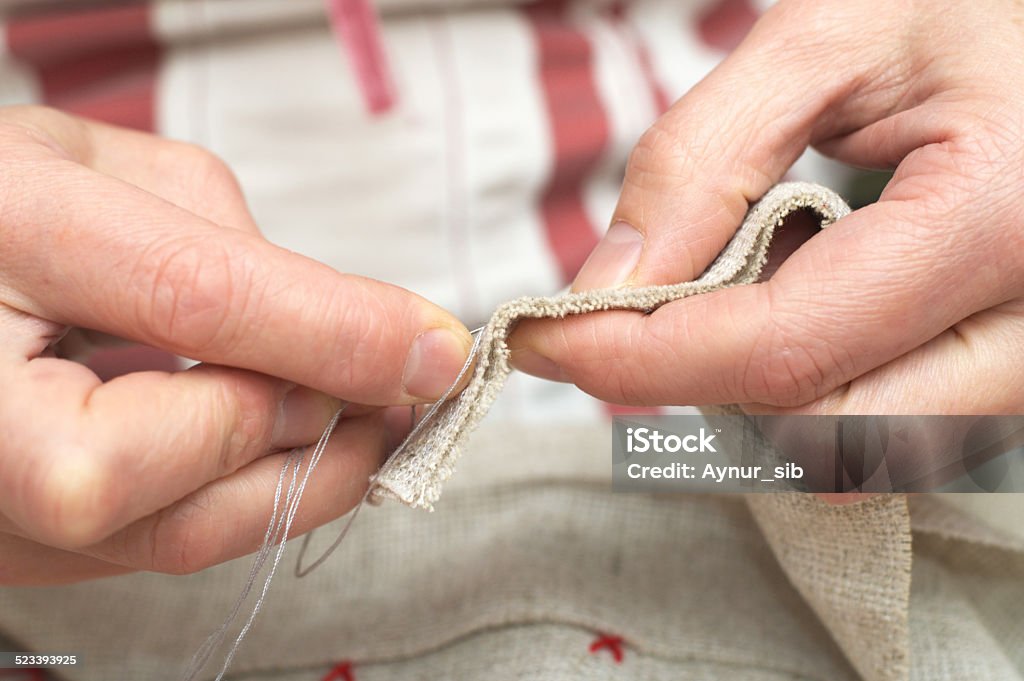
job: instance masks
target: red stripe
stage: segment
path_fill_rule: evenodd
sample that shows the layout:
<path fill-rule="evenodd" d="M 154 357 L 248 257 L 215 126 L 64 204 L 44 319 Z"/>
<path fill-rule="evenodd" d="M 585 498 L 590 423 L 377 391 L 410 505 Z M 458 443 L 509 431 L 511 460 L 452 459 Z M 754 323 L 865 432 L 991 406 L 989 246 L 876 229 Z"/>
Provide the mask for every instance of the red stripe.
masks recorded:
<path fill-rule="evenodd" d="M 634 30 L 634 43 L 642 73 L 654 100 L 657 116 L 664 113 L 671 107 L 671 100 L 664 88 L 659 81 L 656 75 L 651 59 L 649 50 L 646 44 Z"/>
<path fill-rule="evenodd" d="M 149 3 L 138 4 L 98 5 L 72 10 L 62 9 L 14 17 L 6 23 L 6 43 L 13 56 L 34 71 L 40 85 L 43 103 L 78 115 L 118 125 L 154 132 L 156 125 L 155 108 L 156 76 L 160 58 L 160 47 L 152 33 Z M 174 371 L 181 368 L 175 355 L 157 349 L 140 346 L 99 350 L 87 363 L 103 381 L 129 372 L 148 370 Z"/>
<path fill-rule="evenodd" d="M 572 280 L 597 242 L 598 236 L 588 217 L 583 200 L 583 184 L 601 158 L 609 138 L 609 125 L 594 82 L 592 46 L 586 36 L 571 25 L 560 6 L 551 4 L 531 5 L 526 11 L 534 32 L 539 58 L 539 77 L 545 98 L 554 150 L 554 161 L 551 178 L 541 198 L 541 211 L 550 247 L 559 265 L 563 281 L 567 283 Z"/>
<path fill-rule="evenodd" d="M 643 77 L 653 98 L 656 109 L 656 114 L 660 116 L 669 109 L 671 101 L 656 75 L 647 44 L 643 40 L 635 26 L 628 16 L 628 9 L 626 3 L 622 0 L 616 0 L 608 9 L 616 28 L 625 38 L 633 48 Z"/>
<path fill-rule="evenodd" d="M 134 372 L 147 371 L 158 371 L 173 372 L 181 369 L 180 362 L 176 356 L 159 349 L 138 345 L 140 346 L 117 347 L 100 349 L 90 356 L 85 363 L 101 380 L 108 381 L 119 376 Z"/>
<path fill-rule="evenodd" d="M 367 106 L 371 113 L 380 114 L 392 109 L 396 102 L 395 90 L 380 31 L 379 22 L 374 4 L 369 0 L 328 0 L 327 5 L 332 26 L 339 40 L 348 54 Z"/>
<path fill-rule="evenodd" d="M 539 57 L 539 77 L 545 98 L 554 150 L 554 165 L 549 183 L 541 198 L 541 211 L 549 244 L 559 264 L 563 281 L 570 283 L 598 241 L 598 233 L 588 216 L 583 200 L 583 185 L 605 152 L 609 137 L 609 123 L 594 80 L 592 47 L 586 36 L 569 24 L 563 2 L 556 0 L 528 7 L 526 12 L 534 31 Z M 631 408 L 605 404 L 607 414 L 630 413 Z M 649 408 L 644 413 L 657 412 Z"/>
<path fill-rule="evenodd" d="M 152 34 L 149 3 L 138 5 L 105 5 L 69 11 L 61 10 L 13 18 L 7 24 L 7 43 L 13 55 L 34 70 L 39 81 L 44 103 L 80 115 L 134 128 L 151 131 L 155 129 L 155 79 L 160 56 L 160 47 Z"/>
<path fill-rule="evenodd" d="M 739 45 L 759 16 L 758 12 L 751 4 L 750 0 L 720 0 L 699 18 L 697 23 L 698 33 L 702 41 L 707 45 L 723 51 L 730 51 Z"/>
<path fill-rule="evenodd" d="M 66 10 L 24 16 L 14 19 L 8 27 L 9 48 L 21 57 L 37 64 L 65 61 L 85 53 L 101 51 L 112 46 L 139 46 L 149 43 L 148 10 L 145 5 L 121 5 L 70 11 Z"/>

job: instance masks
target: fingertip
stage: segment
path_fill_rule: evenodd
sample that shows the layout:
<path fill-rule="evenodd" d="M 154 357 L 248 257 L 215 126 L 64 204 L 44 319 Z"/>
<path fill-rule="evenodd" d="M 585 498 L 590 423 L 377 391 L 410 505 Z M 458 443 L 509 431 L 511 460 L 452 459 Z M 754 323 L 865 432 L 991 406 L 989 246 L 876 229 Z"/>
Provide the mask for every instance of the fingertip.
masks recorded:
<path fill-rule="evenodd" d="M 285 393 L 280 402 L 271 440 L 271 447 L 276 448 L 290 448 L 309 444 L 315 441 L 335 412 L 341 407 L 342 401 L 326 394 L 303 386 L 291 386 Z"/>
<path fill-rule="evenodd" d="M 402 385 L 405 398 L 412 402 L 435 401 L 447 393 L 459 379 L 467 362 L 473 342 L 472 336 L 464 326 L 456 323 L 426 329 L 415 337 L 410 347 L 403 370 Z"/>
<path fill-rule="evenodd" d="M 573 382 L 566 372 L 552 359 L 528 347 L 521 347 L 511 351 L 510 362 L 515 369 L 539 378 L 559 382 Z"/>
<path fill-rule="evenodd" d="M 565 320 L 524 319 L 519 322 L 508 339 L 509 355 L 509 362 L 513 369 L 530 375 L 549 380 L 560 381 L 568 380 L 555 358 L 548 340 L 548 333 L 553 326 L 565 324 Z"/>
<path fill-rule="evenodd" d="M 644 235 L 637 229 L 628 223 L 620 220 L 614 223 L 591 253 L 578 274 L 572 286 L 574 292 L 617 287 L 628 282 L 639 265 L 644 246 Z"/>

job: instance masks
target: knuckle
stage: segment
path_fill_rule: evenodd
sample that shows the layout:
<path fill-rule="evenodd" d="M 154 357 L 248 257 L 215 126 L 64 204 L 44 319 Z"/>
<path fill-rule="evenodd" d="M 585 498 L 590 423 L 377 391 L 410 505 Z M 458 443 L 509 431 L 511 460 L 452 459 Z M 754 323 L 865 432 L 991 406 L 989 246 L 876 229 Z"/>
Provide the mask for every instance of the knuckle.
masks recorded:
<path fill-rule="evenodd" d="M 134 313 L 138 324 L 161 346 L 185 354 L 191 351 L 232 344 L 239 332 L 239 325 L 249 301 L 252 274 L 244 258 L 234 258 L 229 246 L 216 239 L 189 236 L 166 241 L 146 250 L 132 275 L 141 290 Z"/>
<path fill-rule="evenodd" d="M 172 142 L 168 148 L 169 161 L 168 166 L 179 169 L 185 175 L 178 181 L 194 194 L 206 197 L 210 200 L 234 202 L 240 200 L 242 193 L 241 186 L 234 172 L 226 161 L 212 152 L 200 146 L 184 142 Z"/>
<path fill-rule="evenodd" d="M 411 305 L 405 312 L 399 307 L 390 306 L 387 302 L 369 292 L 358 297 L 358 304 L 328 298 L 325 302 L 325 318 L 336 318 L 334 328 L 338 330 L 334 355 L 339 363 L 335 369 L 343 384 L 357 394 L 380 394 L 387 377 L 393 376 L 396 381 L 400 380 L 408 345 L 405 341 L 408 335 L 401 330 L 415 327 L 416 314 Z M 391 373 L 386 377 L 381 371 L 386 368 Z"/>
<path fill-rule="evenodd" d="M 622 338 L 623 349 L 633 361 L 622 363 L 630 369 L 624 372 L 620 388 L 625 404 L 636 405 L 658 403 L 673 403 L 678 401 L 678 395 L 685 391 L 685 381 L 679 378 L 680 373 L 676 370 L 680 363 L 680 348 L 685 348 L 690 340 L 685 328 L 679 324 L 647 324 L 649 317 L 638 317 Z"/>
<path fill-rule="evenodd" d="M 737 377 L 740 393 L 750 400 L 776 406 L 800 406 L 817 399 L 832 389 L 837 374 L 842 374 L 847 368 L 838 353 L 824 338 L 820 338 L 808 321 L 807 314 L 787 315 L 777 309 L 769 318 L 773 321 L 761 331 L 749 353 L 746 362 L 737 365 L 741 374 Z"/>
<path fill-rule="evenodd" d="M 793 347 L 781 347 L 770 351 L 757 353 L 758 357 L 752 355 L 746 365 L 747 369 L 743 380 L 744 388 L 742 392 L 756 401 L 778 406 L 802 404 L 812 400 L 816 392 L 815 386 L 820 382 L 821 376 L 815 373 L 813 362 L 809 362 L 805 353 Z"/>
<path fill-rule="evenodd" d="M 655 187 L 673 174 L 674 161 L 679 155 L 679 139 L 662 117 L 642 134 L 628 156 L 626 168 L 626 176 L 630 184 L 646 187 Z"/>
<path fill-rule="evenodd" d="M 217 529 L 210 520 L 211 516 L 208 500 L 199 492 L 171 507 L 160 512 L 156 517 L 143 544 L 148 548 L 148 556 L 138 556 L 148 569 L 158 572 L 175 575 L 194 574 L 219 563 L 219 545 L 212 539 L 217 536 Z"/>
<path fill-rule="evenodd" d="M 580 319 L 563 325 L 562 347 L 564 356 L 572 358 L 573 377 L 585 392 L 600 399 L 623 405 L 645 405 L 672 390 L 663 384 L 664 368 L 671 365 L 671 358 L 665 358 L 668 364 L 656 361 L 655 341 L 644 333 L 638 317 L 624 313 L 600 315 L 591 320 Z"/>
<path fill-rule="evenodd" d="M 103 457 L 86 448 L 74 449 L 67 446 L 66 456 L 54 457 L 52 463 L 29 486 L 26 501 L 26 511 L 37 521 L 37 538 L 47 544 L 61 548 L 74 549 L 97 543 L 112 531 L 121 496 L 112 471 Z"/>
<path fill-rule="evenodd" d="M 229 184 L 237 187 L 237 179 L 232 169 L 221 157 L 201 146 L 185 142 L 174 142 L 170 148 L 178 163 L 187 168 L 194 177 L 197 184 L 201 186 L 208 183 L 213 183 L 218 185 Z"/>
<path fill-rule="evenodd" d="M 52 107 L 36 105 L 14 105 L 0 108 L 0 140 L 12 144 L 26 144 L 37 147 L 44 147 L 64 158 L 69 158 L 84 161 L 90 157 L 90 136 L 88 127 L 84 121 Z"/>
<path fill-rule="evenodd" d="M 268 448 L 273 429 L 276 403 L 266 390 L 253 389 L 249 381 L 237 372 L 230 370 L 218 370 L 219 390 L 214 403 L 207 413 L 213 414 L 212 421 L 221 424 L 214 435 L 216 439 L 213 446 L 221 448 L 217 460 L 219 464 L 218 477 L 233 473 L 250 461 L 255 453 L 265 452 Z"/>

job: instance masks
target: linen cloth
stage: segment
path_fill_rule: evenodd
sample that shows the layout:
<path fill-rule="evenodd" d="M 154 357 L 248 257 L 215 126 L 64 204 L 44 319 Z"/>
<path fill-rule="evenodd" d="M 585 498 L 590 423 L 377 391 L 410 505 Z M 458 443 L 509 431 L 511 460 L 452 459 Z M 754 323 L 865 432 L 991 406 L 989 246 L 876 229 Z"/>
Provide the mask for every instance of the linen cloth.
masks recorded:
<path fill-rule="evenodd" d="M 866 503 L 832 508 L 812 497 L 610 494 L 608 431 L 589 427 L 523 428 L 521 424 L 487 422 L 478 430 L 434 514 L 416 512 L 394 503 L 363 511 L 343 549 L 304 581 L 282 572 L 249 639 L 242 647 L 230 678 L 316 681 L 340 660 L 350 660 L 356 679 L 477 679 L 481 678 L 580 679 L 965 679 L 1011 681 L 1024 678 L 1020 587 L 1024 574 L 1024 541 L 987 526 L 938 497 L 879 497 Z M 74 680 L 175 680 L 199 641 L 221 621 L 247 572 L 249 561 L 242 559 L 187 578 L 142 574 L 59 588 L 0 590 L 0 629 L 34 649 L 89 650 L 88 664 L 62 678 Z M 600 632 L 624 637 L 623 660 L 617 665 L 606 651 L 588 651 Z M 1019 499 L 1000 494 L 1005 510 L 1020 514 Z M 313 540 L 320 549 L 334 537 L 330 526 Z M 766 513 L 786 522 L 764 534 Z M 837 617 L 850 621 L 845 631 L 829 627 Z M 858 672 L 848 659 L 856 653 L 864 669 Z M 97 629 L 109 643 L 97 650 Z"/>

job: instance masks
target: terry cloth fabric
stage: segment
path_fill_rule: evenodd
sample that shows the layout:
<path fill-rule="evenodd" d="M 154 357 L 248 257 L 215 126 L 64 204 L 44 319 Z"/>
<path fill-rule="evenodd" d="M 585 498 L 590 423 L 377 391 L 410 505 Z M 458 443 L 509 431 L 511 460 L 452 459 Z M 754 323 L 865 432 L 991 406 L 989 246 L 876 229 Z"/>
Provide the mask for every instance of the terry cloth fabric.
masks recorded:
<path fill-rule="evenodd" d="M 523 297 L 501 305 L 481 332 L 475 347 L 476 366 L 472 378 L 463 392 L 430 411 L 374 478 L 370 497 L 372 501 L 393 498 L 413 507 L 430 509 L 440 496 L 442 484 L 451 477 L 457 457 L 469 434 L 486 414 L 511 372 L 507 339 L 517 321 L 526 318 L 556 318 L 607 310 L 633 310 L 649 312 L 669 302 L 731 286 L 754 283 L 762 271 L 774 232 L 791 213 L 802 210 L 814 212 L 823 227 L 850 213 L 847 204 L 833 191 L 811 183 L 796 182 L 777 185 L 750 209 L 741 226 L 722 252 L 705 272 L 694 281 L 670 285 L 588 291 L 553 297 Z"/>

